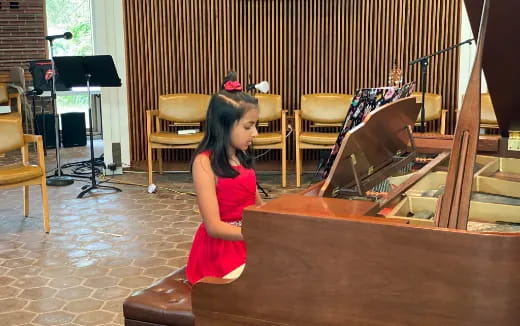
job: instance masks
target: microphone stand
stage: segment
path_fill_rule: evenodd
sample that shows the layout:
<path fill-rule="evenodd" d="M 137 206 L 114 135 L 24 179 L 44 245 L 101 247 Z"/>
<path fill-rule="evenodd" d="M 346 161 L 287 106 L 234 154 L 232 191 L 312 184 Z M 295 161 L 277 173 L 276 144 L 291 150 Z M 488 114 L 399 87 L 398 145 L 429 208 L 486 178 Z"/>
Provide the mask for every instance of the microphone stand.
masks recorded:
<path fill-rule="evenodd" d="M 75 182 L 72 178 L 62 175 L 61 167 L 60 152 L 59 117 L 57 112 L 56 103 L 56 74 L 54 58 L 53 51 L 53 39 L 48 39 L 50 46 L 51 68 L 53 73 L 52 78 L 51 100 L 51 104 L 55 121 L 56 158 L 57 168 L 55 175 L 47 179 L 47 185 L 52 186 L 65 186 L 73 184 Z M 44 114 L 43 119 L 44 121 Z"/>
<path fill-rule="evenodd" d="M 470 44 L 472 43 L 473 39 L 469 39 L 459 43 L 426 56 L 421 57 L 410 62 L 409 65 L 414 65 L 420 62 L 421 66 L 421 89 L 422 97 L 420 118 L 420 132 L 424 134 L 425 128 L 424 129 L 425 112 L 425 104 L 426 82 L 427 68 L 429 64 L 428 60 L 432 57 L 436 56 L 445 52 L 452 50 L 461 46 L 467 43 Z"/>
<path fill-rule="evenodd" d="M 256 92 L 256 90 L 254 86 L 254 84 L 252 84 L 252 80 L 250 72 L 248 75 L 248 85 L 246 86 L 246 90 L 252 93 L 253 96 L 255 96 Z M 257 181 L 256 184 L 258 189 L 264 194 L 265 198 L 269 198 L 269 194 L 267 192 Z M 252 87 L 250 86 L 253 85 Z"/>

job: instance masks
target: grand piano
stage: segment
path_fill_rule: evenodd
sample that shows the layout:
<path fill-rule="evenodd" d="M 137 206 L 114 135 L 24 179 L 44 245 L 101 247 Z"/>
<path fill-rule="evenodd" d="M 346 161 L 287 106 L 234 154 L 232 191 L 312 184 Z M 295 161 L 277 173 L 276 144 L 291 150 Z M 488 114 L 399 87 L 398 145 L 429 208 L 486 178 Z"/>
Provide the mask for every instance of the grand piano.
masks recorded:
<path fill-rule="evenodd" d="M 514 232 L 520 222 L 520 155 L 514 135 L 520 130 L 520 111 L 515 106 L 515 89 L 520 83 L 520 66 L 516 62 L 519 39 L 517 28 L 520 23 L 514 16 L 520 9 L 520 2 L 465 0 L 472 25 L 478 39 L 477 56 L 454 136 L 440 137 L 413 135 L 411 130 L 420 108 L 413 98 L 402 99 L 372 112 L 365 121 L 346 135 L 328 178 L 297 195 L 286 195 L 258 208 L 248 208 L 244 215 L 243 232 L 248 251 L 247 263 L 241 275 L 234 280 L 206 279 L 194 285 L 192 296 L 196 325 L 256 325 L 326 326 L 353 325 L 458 325 L 520 325 L 520 232 Z M 480 78 L 482 67 L 485 72 L 502 134 L 479 142 Z M 380 196 L 366 196 L 373 187 L 384 183 L 390 187 Z M 424 151 L 432 156 L 425 164 L 409 171 Z M 501 226 L 508 226 L 508 232 L 501 231 Z"/>

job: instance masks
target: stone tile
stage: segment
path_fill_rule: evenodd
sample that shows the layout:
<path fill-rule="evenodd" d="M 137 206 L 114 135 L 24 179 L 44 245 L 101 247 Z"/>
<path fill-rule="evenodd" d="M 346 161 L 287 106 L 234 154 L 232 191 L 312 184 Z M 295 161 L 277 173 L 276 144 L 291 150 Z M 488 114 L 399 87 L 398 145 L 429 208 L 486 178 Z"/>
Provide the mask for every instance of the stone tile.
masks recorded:
<path fill-rule="evenodd" d="M 184 242 L 180 243 L 177 243 L 176 249 L 177 247 L 177 249 L 189 251 L 191 248 L 192 242 Z"/>
<path fill-rule="evenodd" d="M 0 299 L 14 297 L 18 295 L 22 290 L 11 286 L 3 286 L 1 287 L 0 288 Z"/>
<path fill-rule="evenodd" d="M 39 313 L 55 311 L 59 310 L 65 305 L 66 301 L 56 298 L 46 298 L 48 299 L 44 299 L 32 301 L 25 307 L 25 310 L 37 313 Z"/>
<path fill-rule="evenodd" d="M 64 289 L 58 291 L 55 296 L 62 299 L 67 300 L 74 300 L 88 297 L 92 292 L 92 289 L 82 286 L 79 286 L 75 287 Z"/>
<path fill-rule="evenodd" d="M 84 282 L 84 286 L 96 289 L 110 287 L 116 285 L 120 282 L 120 279 L 114 277 L 105 276 L 98 278 L 94 278 L 88 279 Z"/>
<path fill-rule="evenodd" d="M 161 278 L 169 274 L 175 270 L 175 269 L 168 266 L 156 266 L 158 267 L 153 267 L 146 269 L 145 270 L 143 274 L 144 275 L 154 278 L 154 279 Z"/>
<path fill-rule="evenodd" d="M 40 314 L 39 313 L 38 317 L 33 320 L 33 322 L 39 325 L 45 326 L 49 326 L 60 325 L 71 322 L 74 318 L 74 314 L 69 313 L 61 311 L 55 311 L 57 312 L 52 312 Z"/>
<path fill-rule="evenodd" d="M 48 298 L 53 296 L 57 291 L 58 290 L 48 287 L 38 287 L 40 288 L 35 288 L 27 289 L 23 290 L 19 295 L 20 299 L 21 298 L 32 300 L 35 300 Z"/>
<path fill-rule="evenodd" d="M 117 267 L 125 266 L 129 266 L 133 263 L 134 259 L 133 258 L 123 257 L 115 257 L 117 258 L 103 259 L 101 260 L 98 265 L 101 266 L 114 268 Z"/>
<path fill-rule="evenodd" d="M 109 269 L 104 267 L 96 266 L 91 266 L 89 267 L 79 268 L 75 270 L 74 275 L 75 276 L 89 278 L 93 278 L 107 275 L 109 271 Z"/>
<path fill-rule="evenodd" d="M 139 267 L 143 267 L 143 268 L 151 266 L 156 266 L 163 265 L 166 263 L 166 259 L 155 257 L 147 257 L 145 258 L 139 258 L 134 261 L 133 265 Z"/>
<path fill-rule="evenodd" d="M 130 294 L 131 290 L 116 286 L 113 287 L 95 290 L 95 292 L 90 296 L 93 298 L 101 300 L 111 300 L 119 298 L 124 298 Z"/>
<path fill-rule="evenodd" d="M 81 285 L 84 279 L 79 277 L 73 276 L 66 276 L 64 277 L 56 278 L 51 281 L 50 280 L 49 286 L 54 288 L 61 289 L 68 288 L 76 286 Z"/>
<path fill-rule="evenodd" d="M 21 278 L 17 281 L 11 285 L 19 288 L 26 289 L 39 287 L 43 287 L 49 283 L 50 279 L 38 276 L 29 276 L 27 277 Z"/>
<path fill-rule="evenodd" d="M 112 248 L 112 245 L 108 243 L 102 242 L 94 242 L 96 243 L 91 243 L 85 246 L 85 249 L 90 250 L 96 251 L 100 250 L 104 250 Z"/>
<path fill-rule="evenodd" d="M 8 273 L 6 273 L 6 275 L 11 276 L 17 278 L 31 277 L 39 275 L 42 271 L 41 267 L 32 265 L 31 266 L 27 266 L 19 268 L 10 269 Z"/>
<path fill-rule="evenodd" d="M 7 286 L 13 283 L 16 279 L 12 277 L 6 276 L 0 276 L 0 287 L 5 286 Z"/>
<path fill-rule="evenodd" d="M 17 312 L 13 312 L 2 314 L 0 314 L 0 321 L 2 321 L 3 325 L 18 325 L 27 324 L 31 322 L 37 315 L 34 313 L 26 311 L 15 311 Z"/>
<path fill-rule="evenodd" d="M 4 275 L 8 273 L 7 272 L 11 270 L 10 268 L 0 266 L 0 271 L 0 275 Z M 2 262 L 0 261 L 0 265 L 4 262 Z"/>
<path fill-rule="evenodd" d="M 23 242 L 13 241 L 1 241 L 0 244 L 0 251 L 4 251 L 17 249 L 23 246 L 24 244 Z"/>
<path fill-rule="evenodd" d="M 171 250 L 166 250 L 160 251 L 156 253 L 157 257 L 166 258 L 172 258 L 183 257 L 187 255 L 187 250 L 173 249 L 169 249 Z"/>
<path fill-rule="evenodd" d="M 5 259 L 22 258 L 31 252 L 29 250 L 21 249 L 15 249 L 13 250 L 7 250 L 3 251 L 0 253 L 0 257 Z"/>
<path fill-rule="evenodd" d="M 104 303 L 103 301 L 89 298 L 78 300 L 77 300 L 67 303 L 63 309 L 63 310 L 68 311 L 74 313 L 82 313 L 100 309 L 103 305 Z"/>
<path fill-rule="evenodd" d="M 155 279 L 145 276 L 136 276 L 132 277 L 128 277 L 122 280 L 118 285 L 122 287 L 131 288 L 129 289 L 143 288 L 151 284 L 154 280 Z"/>
<path fill-rule="evenodd" d="M 117 300 L 105 301 L 105 302 L 102 308 L 102 310 L 103 310 L 116 313 L 118 314 L 123 312 L 123 301 L 125 300 L 119 299 L 115 299 Z"/>
<path fill-rule="evenodd" d="M 110 312 L 104 311 L 91 311 L 93 312 L 82 313 L 84 314 L 79 314 L 74 320 L 74 322 L 80 325 L 98 325 L 109 322 L 112 322 L 115 316 L 115 314 Z"/>
<path fill-rule="evenodd" d="M 115 268 L 110 271 L 108 275 L 121 278 L 132 276 L 136 276 L 141 275 L 145 268 L 132 266 L 126 266 L 128 267 L 123 267 Z"/>
<path fill-rule="evenodd" d="M 59 278 L 68 276 L 75 272 L 76 270 L 75 268 L 66 266 L 58 266 L 56 267 L 46 268 L 41 271 L 40 275 L 46 277 L 59 279 Z"/>
<path fill-rule="evenodd" d="M 168 266 L 183 266 L 187 264 L 188 257 L 187 253 L 186 255 L 182 257 L 178 257 L 170 259 L 167 261 Z"/>
<path fill-rule="evenodd" d="M 34 259 L 28 258 L 19 258 L 15 259 L 8 259 L 1 265 L 8 268 L 15 268 L 27 266 L 32 265 L 35 261 Z"/>
<path fill-rule="evenodd" d="M 21 310 L 28 302 L 29 301 L 17 298 L 10 298 L 8 299 L 4 299 L 0 300 L 0 314 L 9 312 L 14 311 Z"/>

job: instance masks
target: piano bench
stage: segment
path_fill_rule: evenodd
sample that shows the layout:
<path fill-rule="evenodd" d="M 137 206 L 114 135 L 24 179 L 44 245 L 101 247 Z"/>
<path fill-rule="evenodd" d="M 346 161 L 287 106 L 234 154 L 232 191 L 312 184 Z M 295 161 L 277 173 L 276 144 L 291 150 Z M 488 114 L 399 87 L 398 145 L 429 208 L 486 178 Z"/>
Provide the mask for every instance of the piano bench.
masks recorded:
<path fill-rule="evenodd" d="M 137 291 L 127 298 L 123 304 L 123 308 L 125 321 L 125 326 L 192 326 L 196 323 L 192 313 L 191 286 L 187 280 L 185 272 L 185 266 L 167 276 L 143 290 Z"/>

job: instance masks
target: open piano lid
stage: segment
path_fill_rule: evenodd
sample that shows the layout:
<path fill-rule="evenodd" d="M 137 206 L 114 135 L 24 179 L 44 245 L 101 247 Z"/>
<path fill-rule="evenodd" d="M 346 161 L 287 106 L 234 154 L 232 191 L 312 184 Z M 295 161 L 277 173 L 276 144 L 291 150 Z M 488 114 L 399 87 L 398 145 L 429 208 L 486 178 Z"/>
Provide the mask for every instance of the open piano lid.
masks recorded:
<path fill-rule="evenodd" d="M 520 131 L 520 107 L 518 99 L 520 80 L 520 63 L 518 59 L 520 51 L 520 21 L 517 16 L 520 11 L 520 1 L 511 1 L 495 0 L 490 7 L 487 29 L 487 35 L 483 53 L 483 68 L 499 126 L 502 131 Z M 483 0 L 464 0 L 473 32 L 477 37 L 481 20 Z"/>
<path fill-rule="evenodd" d="M 335 188 L 352 188 L 356 186 L 356 176 L 370 183 L 370 177 L 375 175 L 383 169 L 391 167 L 398 152 L 405 153 L 410 142 L 411 128 L 413 127 L 421 107 L 412 96 L 385 105 L 371 112 L 363 122 L 348 132 L 343 139 L 337 155 L 330 172 L 321 188 L 319 196 L 329 196 L 333 193 Z"/>

